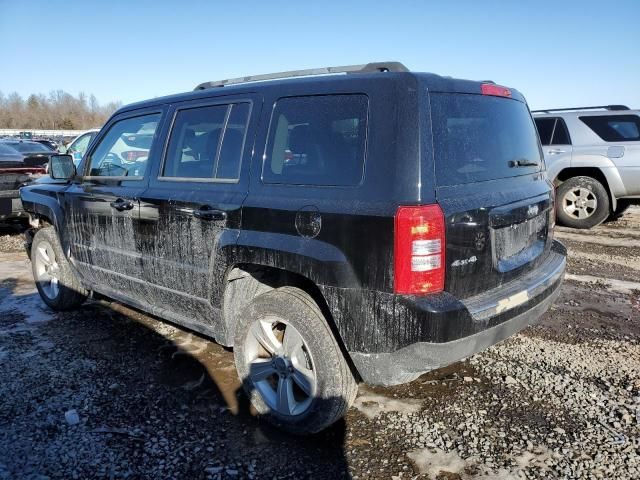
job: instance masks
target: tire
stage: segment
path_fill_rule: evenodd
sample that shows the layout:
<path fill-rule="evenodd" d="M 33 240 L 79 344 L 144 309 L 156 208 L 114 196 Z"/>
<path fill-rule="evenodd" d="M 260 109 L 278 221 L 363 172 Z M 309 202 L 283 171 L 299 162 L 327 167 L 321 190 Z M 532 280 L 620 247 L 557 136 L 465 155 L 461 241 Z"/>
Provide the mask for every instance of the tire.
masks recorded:
<path fill-rule="evenodd" d="M 608 193 L 604 186 L 596 179 L 585 176 L 579 176 L 568 179 L 557 188 L 557 203 L 556 210 L 558 222 L 565 226 L 580 229 L 588 229 L 600 224 L 607 219 L 611 212 Z"/>
<path fill-rule="evenodd" d="M 315 433 L 326 428 L 344 416 L 355 398 L 357 391 L 357 383 L 326 320 L 319 307 L 307 293 L 298 288 L 286 286 L 262 294 L 252 300 L 239 316 L 234 339 L 234 354 L 236 367 L 246 393 L 260 416 L 285 431 L 300 435 Z"/>
<path fill-rule="evenodd" d="M 32 241 L 31 253 L 32 270 L 37 289 L 43 301 L 51 308 L 57 311 L 69 310 L 78 307 L 86 300 L 88 293 L 82 286 L 63 253 L 56 233 L 53 227 L 49 226 L 37 231 Z"/>

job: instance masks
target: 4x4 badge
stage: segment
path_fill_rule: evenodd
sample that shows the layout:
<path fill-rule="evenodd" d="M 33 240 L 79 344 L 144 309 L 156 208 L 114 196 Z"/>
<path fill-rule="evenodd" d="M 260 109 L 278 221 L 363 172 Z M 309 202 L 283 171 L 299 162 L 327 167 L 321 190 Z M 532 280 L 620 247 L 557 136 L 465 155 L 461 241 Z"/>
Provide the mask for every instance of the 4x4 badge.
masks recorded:
<path fill-rule="evenodd" d="M 528 207 L 527 213 L 527 217 L 530 218 L 531 218 L 538 215 L 539 211 L 539 208 L 537 204 L 536 205 L 532 205 Z"/>
<path fill-rule="evenodd" d="M 474 263 L 477 261 L 477 257 L 475 255 L 471 257 L 466 259 L 459 259 L 451 263 L 452 268 L 453 267 L 459 267 Z"/>

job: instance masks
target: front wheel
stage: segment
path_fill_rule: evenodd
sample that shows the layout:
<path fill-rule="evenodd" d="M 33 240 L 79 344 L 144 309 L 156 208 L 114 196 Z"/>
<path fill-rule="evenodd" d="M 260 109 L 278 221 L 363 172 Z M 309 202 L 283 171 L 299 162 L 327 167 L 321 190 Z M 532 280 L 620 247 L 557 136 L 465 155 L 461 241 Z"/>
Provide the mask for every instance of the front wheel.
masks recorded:
<path fill-rule="evenodd" d="M 596 179 L 585 176 L 579 176 L 568 179 L 557 188 L 557 205 L 556 209 L 558 222 L 566 226 L 579 229 L 588 229 L 600 224 L 610 215 L 610 203 L 607 191 L 603 185 Z"/>
<path fill-rule="evenodd" d="M 53 309 L 59 311 L 72 309 L 80 305 L 86 300 L 88 292 L 83 288 L 64 255 L 54 228 L 50 226 L 37 231 L 33 239 L 31 250 L 31 258 L 33 274 L 37 289 L 44 302 Z"/>
<path fill-rule="evenodd" d="M 344 415 L 353 401 L 357 391 L 357 384 L 334 336 L 317 304 L 307 293 L 295 287 L 282 287 L 257 296 L 251 301 L 238 320 L 234 345 L 234 354 L 237 371 L 247 394 L 256 410 L 267 420 L 282 429 L 295 434 L 306 434 L 318 432 L 332 424 Z"/>

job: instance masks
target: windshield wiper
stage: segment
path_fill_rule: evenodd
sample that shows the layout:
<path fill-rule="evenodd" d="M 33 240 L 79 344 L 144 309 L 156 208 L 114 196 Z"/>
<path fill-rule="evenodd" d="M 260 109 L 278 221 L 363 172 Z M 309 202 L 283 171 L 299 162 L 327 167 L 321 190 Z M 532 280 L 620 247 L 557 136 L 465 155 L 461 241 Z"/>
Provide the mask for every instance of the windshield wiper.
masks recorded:
<path fill-rule="evenodd" d="M 510 161 L 509 162 L 509 166 L 512 167 L 518 167 L 535 166 L 539 166 L 539 164 L 540 163 L 526 160 L 512 160 Z"/>

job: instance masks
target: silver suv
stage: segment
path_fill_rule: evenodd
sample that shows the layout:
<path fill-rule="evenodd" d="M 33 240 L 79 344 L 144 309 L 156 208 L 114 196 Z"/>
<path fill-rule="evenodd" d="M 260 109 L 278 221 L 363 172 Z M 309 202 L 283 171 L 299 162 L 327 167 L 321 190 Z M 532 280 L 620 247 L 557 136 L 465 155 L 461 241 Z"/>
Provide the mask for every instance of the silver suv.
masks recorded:
<path fill-rule="evenodd" d="M 621 105 L 541 110 L 532 111 L 543 148 L 549 178 L 553 180 L 557 190 L 557 218 L 559 223 L 574 228 L 590 228 L 599 224 L 611 216 L 620 215 L 629 205 L 640 202 L 640 112 Z"/>

